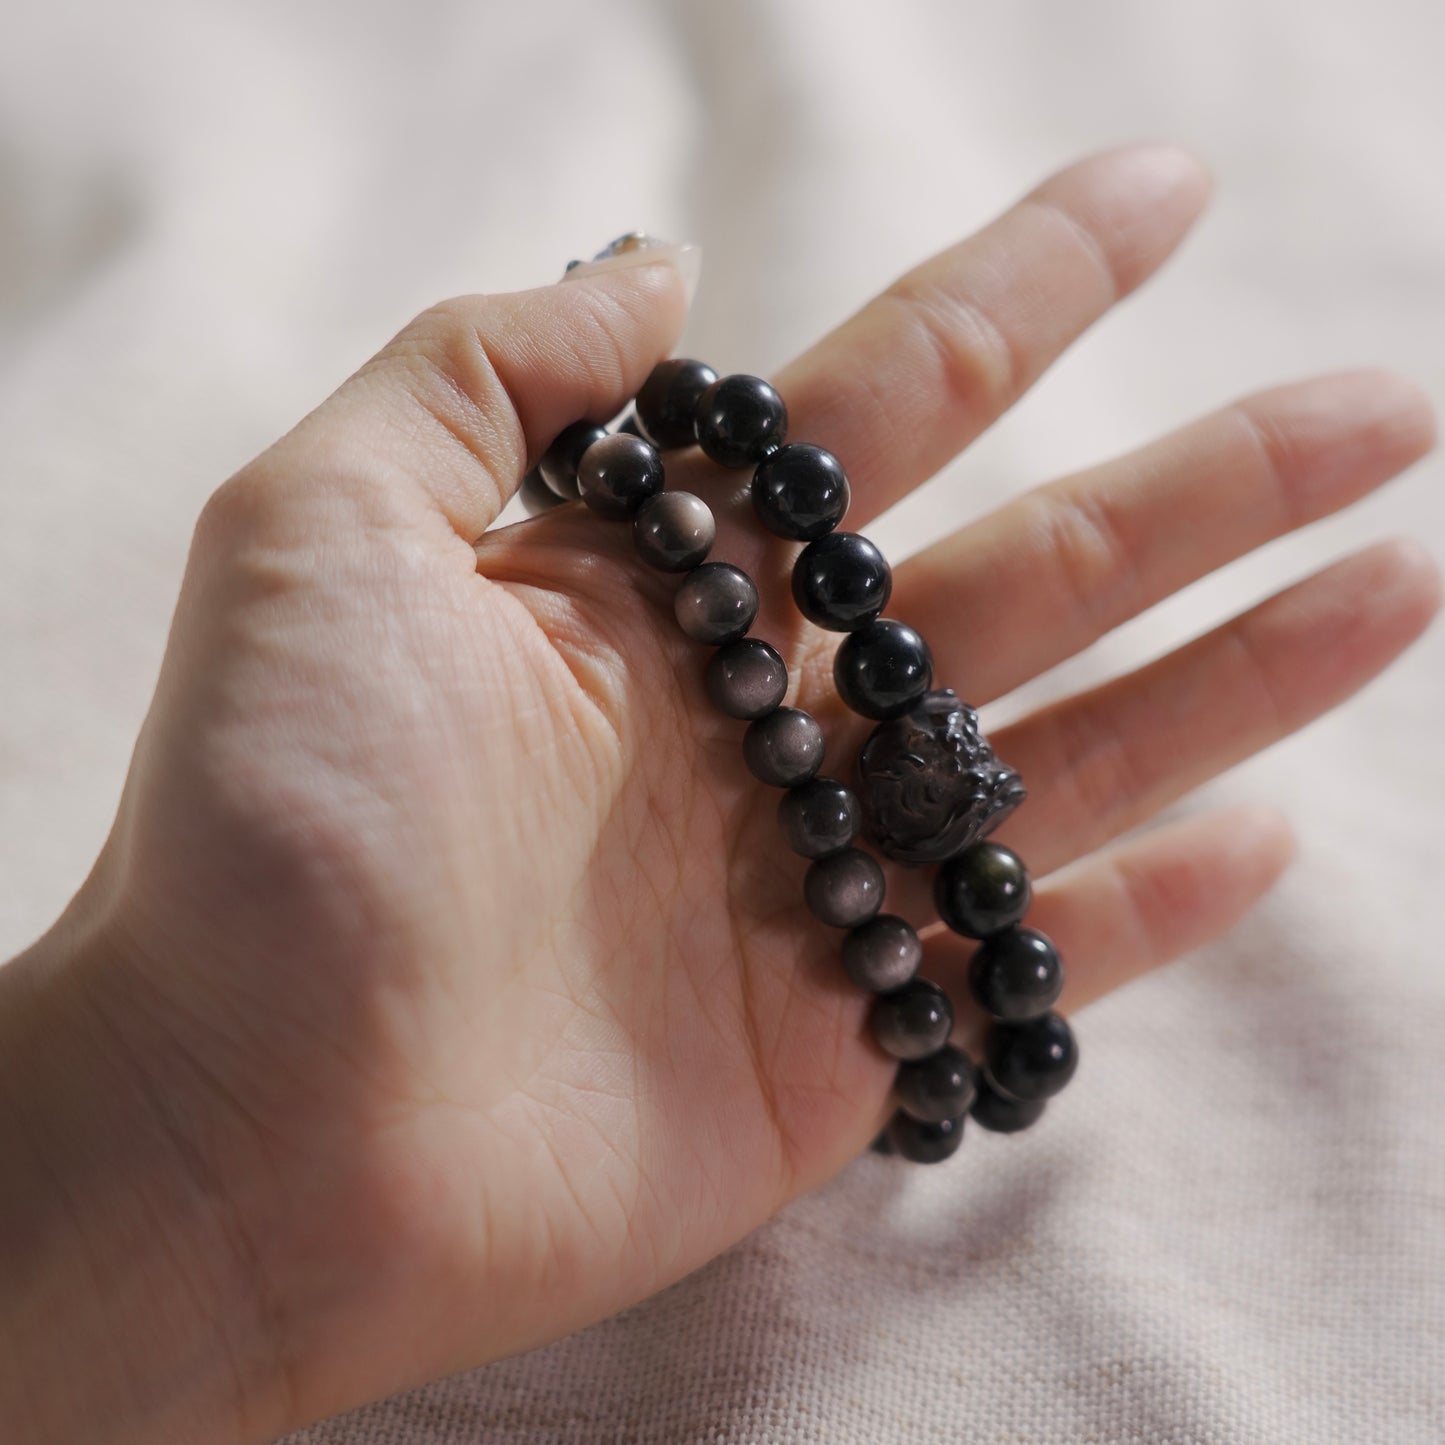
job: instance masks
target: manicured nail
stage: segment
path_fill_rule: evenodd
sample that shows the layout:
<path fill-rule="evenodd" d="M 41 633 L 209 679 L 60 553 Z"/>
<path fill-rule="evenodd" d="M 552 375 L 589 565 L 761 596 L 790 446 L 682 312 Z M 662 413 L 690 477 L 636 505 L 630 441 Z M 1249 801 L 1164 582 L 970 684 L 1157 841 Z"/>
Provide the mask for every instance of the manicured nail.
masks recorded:
<path fill-rule="evenodd" d="M 629 237 L 616 244 L 620 248 L 595 260 L 575 264 L 570 267 L 562 279 L 566 281 L 585 278 L 608 272 L 663 262 L 673 265 L 683 279 L 687 301 L 689 306 L 696 292 L 701 266 L 701 247 L 694 243 L 672 243 L 646 237 L 628 246 Z"/>

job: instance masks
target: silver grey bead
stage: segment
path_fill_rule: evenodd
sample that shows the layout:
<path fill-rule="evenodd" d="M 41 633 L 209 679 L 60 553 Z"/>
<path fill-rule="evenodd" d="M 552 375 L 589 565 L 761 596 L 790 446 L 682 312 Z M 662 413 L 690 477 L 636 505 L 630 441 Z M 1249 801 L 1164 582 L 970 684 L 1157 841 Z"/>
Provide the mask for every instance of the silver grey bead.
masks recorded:
<path fill-rule="evenodd" d="M 881 865 L 869 854 L 857 849 L 849 849 L 841 853 L 811 863 L 804 880 L 804 896 L 810 911 L 822 922 L 838 928 L 853 928 L 870 920 L 878 913 L 884 897 L 885 881 Z"/>
<path fill-rule="evenodd" d="M 904 919 L 891 914 L 879 914 L 855 928 L 845 938 L 841 950 L 843 966 L 851 981 L 858 987 L 870 992 L 885 993 L 901 987 L 914 978 L 921 963 L 922 949 L 918 934 Z"/>
<path fill-rule="evenodd" d="M 716 525 L 712 512 L 700 498 L 684 492 L 664 491 L 643 503 L 634 520 L 634 541 L 639 554 L 645 562 L 659 570 L 673 572 L 690 570 L 705 559 L 715 539 Z"/>
<path fill-rule="evenodd" d="M 822 765 L 825 747 L 822 729 L 813 717 L 801 709 L 780 707 L 750 725 L 744 737 L 743 748 L 745 763 L 756 778 L 772 786 L 793 787 L 813 777 Z"/>
<path fill-rule="evenodd" d="M 664 467 L 657 450 L 643 438 L 620 432 L 603 435 L 586 448 L 577 465 L 577 484 L 581 497 L 588 506 L 605 517 L 620 520 L 634 515 L 648 499 L 662 493 L 665 483 Z"/>
<path fill-rule="evenodd" d="M 745 637 L 718 649 L 710 660 L 706 672 L 705 685 L 710 699 L 719 710 L 734 718 L 753 719 L 769 713 L 778 706 L 787 689 L 787 671 L 783 659 L 769 644 L 756 637 Z"/>
<path fill-rule="evenodd" d="M 861 808 L 852 790 L 835 778 L 817 777 L 786 791 L 779 800 L 778 813 L 779 825 L 789 846 L 805 857 L 817 859 L 840 853 L 851 845 L 861 826 Z"/>
<path fill-rule="evenodd" d="M 540 472 L 535 469 L 526 474 L 519 489 L 519 495 L 523 507 L 530 516 L 535 516 L 563 504 L 563 499 L 548 487 Z"/>
<path fill-rule="evenodd" d="M 932 1124 L 960 1118 L 971 1110 L 978 1093 L 978 1069 L 964 1051 L 947 1043 L 941 1049 L 921 1060 L 901 1064 L 895 1075 L 894 1096 L 902 1110 L 916 1120 Z"/>
<path fill-rule="evenodd" d="M 684 579 L 675 597 L 674 610 L 680 628 L 689 637 L 704 644 L 721 645 L 741 639 L 755 620 L 759 603 L 757 589 L 746 573 L 731 564 L 714 562 L 695 567 Z"/>
<path fill-rule="evenodd" d="M 952 1007 L 946 993 L 935 984 L 917 977 L 894 991 L 881 995 L 875 1002 L 869 1019 L 875 1041 L 884 1052 L 899 1060 L 918 1060 L 933 1054 L 947 1042 L 953 1025 Z"/>

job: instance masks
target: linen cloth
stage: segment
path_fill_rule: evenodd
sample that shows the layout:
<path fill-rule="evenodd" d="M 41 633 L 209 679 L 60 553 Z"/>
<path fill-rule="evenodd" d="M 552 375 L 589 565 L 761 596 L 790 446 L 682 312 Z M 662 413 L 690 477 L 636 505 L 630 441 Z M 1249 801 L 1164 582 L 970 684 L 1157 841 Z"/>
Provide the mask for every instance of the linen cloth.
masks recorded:
<path fill-rule="evenodd" d="M 1191 143 L 1218 174 L 1216 205 L 1174 265 L 1051 372 L 1031 397 L 945 474 L 871 530 L 894 559 L 1032 483 L 1130 447 L 1246 389 L 1335 365 L 1393 363 L 1445 397 L 1444 11 L 1412 0 L 1025 3 L 532 4 L 151 0 L 108 7 L 53 2 L 10 13 L 0 57 L 0 676 L 0 948 L 13 953 L 49 925 L 87 870 L 106 832 L 160 659 L 192 523 L 208 492 L 318 400 L 420 307 L 454 292 L 533 284 L 634 226 L 704 245 L 704 276 L 683 346 L 723 369 L 772 369 L 905 267 L 982 222 L 1056 164 L 1097 146 L 1145 136 Z M 1036 1132 L 1008 1140 L 974 1133 L 951 1165 L 923 1171 L 870 1156 L 659 1297 L 547 1349 L 455 1377 L 301 1432 L 293 1445 L 458 1445 L 462 1442 L 1190 1442 L 1437 1442 L 1445 1439 L 1445 1109 L 1441 1109 L 1445 636 L 1438 629 L 1366 694 L 1188 804 L 1263 797 L 1290 811 L 1303 851 L 1278 892 L 1225 940 L 1083 1012 L 1079 1078 Z M 1159 652 L 1364 540 L 1403 530 L 1439 548 L 1445 516 L 1434 459 L 1367 504 L 1234 565 L 1115 634 L 1027 691 L 1032 699 L 1093 681 Z"/>

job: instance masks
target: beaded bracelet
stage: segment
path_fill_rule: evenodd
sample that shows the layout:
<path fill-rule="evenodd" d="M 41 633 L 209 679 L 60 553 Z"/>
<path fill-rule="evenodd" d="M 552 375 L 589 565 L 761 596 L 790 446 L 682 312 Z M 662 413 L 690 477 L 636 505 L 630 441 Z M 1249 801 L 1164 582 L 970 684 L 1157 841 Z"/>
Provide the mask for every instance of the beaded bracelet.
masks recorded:
<path fill-rule="evenodd" d="M 724 714 L 749 723 L 743 738 L 744 763 L 760 782 L 783 789 L 777 817 L 787 843 L 810 862 L 803 884 L 806 905 L 821 922 L 844 930 L 841 965 L 853 984 L 876 995 L 869 1024 L 878 1047 L 899 1062 L 893 1090 L 897 1108 L 874 1148 L 926 1164 L 955 1153 L 968 1115 L 985 1129 L 1010 1134 L 1032 1125 L 1076 1071 L 1078 1053 L 1070 1026 L 1052 1008 L 1063 987 L 1063 962 L 1049 937 L 1021 925 L 1032 898 L 1028 872 L 1013 850 L 984 838 L 1027 796 L 1018 774 L 998 760 L 978 727 L 978 714 L 950 689 L 933 689 L 931 652 L 916 630 L 881 615 L 891 593 L 891 570 L 878 548 L 861 534 L 837 531 L 849 504 L 849 483 L 839 459 L 818 446 L 786 442 L 787 407 L 767 381 L 747 375 L 720 376 L 700 361 L 678 358 L 654 368 L 616 431 L 582 420 L 563 429 L 522 484 L 522 503 L 534 514 L 578 497 L 606 519 L 631 520 L 636 550 L 650 567 L 682 575 L 673 610 L 684 634 L 715 649 L 705 669 L 706 694 Z M 721 467 L 753 469 L 749 495 L 767 531 L 804 544 L 792 567 L 792 597 L 809 622 L 845 635 L 834 657 L 834 683 L 848 708 L 878 723 L 858 754 L 856 789 L 822 774 L 823 732 L 810 713 L 781 705 L 788 683 L 785 661 L 769 643 L 748 634 L 760 606 L 753 579 L 731 563 L 706 560 L 717 534 L 712 510 L 694 494 L 666 490 L 662 452 L 695 446 Z M 853 845 L 862 831 L 886 858 L 908 865 L 938 864 L 932 891 L 940 917 L 956 933 L 979 942 L 967 969 L 970 993 L 991 1020 L 979 1066 L 949 1040 L 955 1017 L 946 991 L 918 975 L 923 950 L 918 934 L 904 919 L 881 911 L 886 879 L 877 858 Z M 606 247 L 597 259 L 647 246 L 648 239 L 635 232 Z"/>

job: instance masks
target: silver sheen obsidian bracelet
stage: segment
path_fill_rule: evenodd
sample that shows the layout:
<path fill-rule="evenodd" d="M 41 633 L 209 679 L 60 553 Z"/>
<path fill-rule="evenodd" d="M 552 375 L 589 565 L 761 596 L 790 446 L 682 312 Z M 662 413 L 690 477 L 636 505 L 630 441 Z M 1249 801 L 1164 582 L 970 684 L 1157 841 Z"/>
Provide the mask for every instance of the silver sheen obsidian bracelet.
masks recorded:
<path fill-rule="evenodd" d="M 606 519 L 629 520 L 642 561 L 661 571 L 683 574 L 675 600 L 676 621 L 687 636 L 715 648 L 704 674 L 708 697 L 724 714 L 749 723 L 742 741 L 745 764 L 762 783 L 783 789 L 777 816 L 787 844 L 811 862 L 804 880 L 804 900 L 819 921 L 843 930 L 842 967 L 855 985 L 876 995 L 869 1018 L 873 1039 L 897 1063 L 894 1115 L 873 1147 L 921 1163 L 939 1162 L 957 1151 L 968 1115 L 989 1131 L 1012 1133 L 1032 1125 L 1076 1071 L 1078 1052 L 1071 1028 L 1052 1008 L 1064 986 L 1061 958 L 1049 937 L 1020 925 L 1032 900 L 1028 872 L 1014 851 L 984 839 L 1027 795 L 1018 774 L 998 760 L 978 727 L 977 713 L 950 689 L 933 689 L 930 648 L 914 629 L 881 615 L 891 593 L 891 569 L 879 550 L 863 535 L 836 530 L 849 505 L 848 479 L 838 459 L 817 445 L 786 442 L 787 407 L 767 381 L 743 374 L 721 377 L 700 361 L 674 358 L 654 368 L 616 432 L 584 419 L 561 431 L 521 487 L 523 503 L 534 514 L 578 497 Z M 715 539 L 715 517 L 700 497 L 666 489 L 662 452 L 694 446 L 724 468 L 753 468 L 749 494 L 766 530 L 804 544 L 792 567 L 792 592 L 799 609 L 814 625 L 844 634 L 832 668 L 839 695 L 850 709 L 878 723 L 857 756 L 855 787 L 819 774 L 824 755 L 823 730 L 807 711 L 781 705 L 788 684 L 785 661 L 770 644 L 748 634 L 759 607 L 757 588 L 742 568 L 706 559 Z M 933 895 L 944 924 L 980 944 L 969 961 L 968 989 L 991 1020 L 979 1066 L 949 1040 L 955 1016 L 946 991 L 917 975 L 923 952 L 917 932 L 902 918 L 881 912 L 886 878 L 877 859 L 854 845 L 861 831 L 885 857 L 907 865 L 937 865 Z M 637 232 L 613 242 L 596 259 L 647 247 L 649 238 Z"/>

